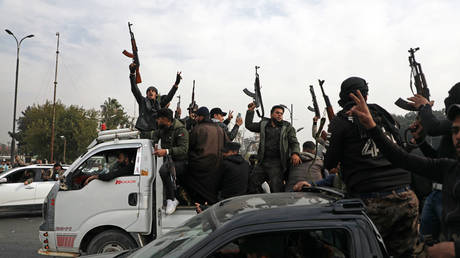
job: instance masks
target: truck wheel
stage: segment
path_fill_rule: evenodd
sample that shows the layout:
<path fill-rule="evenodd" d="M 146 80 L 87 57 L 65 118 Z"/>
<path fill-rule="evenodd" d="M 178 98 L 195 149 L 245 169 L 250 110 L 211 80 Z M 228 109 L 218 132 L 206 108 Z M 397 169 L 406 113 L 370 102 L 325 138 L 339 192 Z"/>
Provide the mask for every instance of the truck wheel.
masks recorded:
<path fill-rule="evenodd" d="M 94 254 L 119 251 L 137 248 L 137 244 L 135 242 L 130 236 L 125 233 L 121 232 L 117 230 L 109 230 L 101 233 L 95 236 L 90 242 L 88 246 L 87 253 L 90 254 Z"/>

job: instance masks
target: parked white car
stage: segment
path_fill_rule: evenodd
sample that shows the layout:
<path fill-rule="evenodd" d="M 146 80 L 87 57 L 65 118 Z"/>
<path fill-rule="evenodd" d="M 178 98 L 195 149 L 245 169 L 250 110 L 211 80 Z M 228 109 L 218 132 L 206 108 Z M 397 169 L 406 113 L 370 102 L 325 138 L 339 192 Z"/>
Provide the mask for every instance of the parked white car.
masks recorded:
<path fill-rule="evenodd" d="M 0 174 L 0 212 L 36 211 L 42 209 L 42 205 L 46 197 L 53 186 L 57 182 L 57 178 L 46 181 L 42 178 L 42 174 L 53 168 L 53 165 L 32 165 L 28 166 L 15 168 Z M 24 183 L 28 177 L 27 174 L 34 179 L 29 185 Z M 64 171 L 68 167 L 63 167 Z"/>

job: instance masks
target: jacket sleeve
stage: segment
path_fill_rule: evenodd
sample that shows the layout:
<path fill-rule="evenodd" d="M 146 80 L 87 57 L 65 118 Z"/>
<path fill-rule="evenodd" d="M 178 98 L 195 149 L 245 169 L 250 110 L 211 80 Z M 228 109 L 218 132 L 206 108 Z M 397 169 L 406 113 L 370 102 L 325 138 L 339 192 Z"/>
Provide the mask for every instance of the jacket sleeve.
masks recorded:
<path fill-rule="evenodd" d="M 153 142 L 154 143 L 158 143 L 158 142 L 160 139 L 160 130 L 153 130 L 151 133 L 151 139 Z"/>
<path fill-rule="evenodd" d="M 330 134 L 329 146 L 325 155 L 324 162 L 324 167 L 329 170 L 336 167 L 342 158 L 343 142 L 343 130 L 341 130 L 340 122 L 341 122 L 340 118 L 336 117 L 331 121 L 328 130 Z"/>
<path fill-rule="evenodd" d="M 178 87 L 173 85 L 169 92 L 166 96 L 162 96 L 160 102 L 161 107 L 163 108 L 171 101 L 175 94 L 178 88 Z"/>
<path fill-rule="evenodd" d="M 168 150 L 171 156 L 187 155 L 188 154 L 189 144 L 189 135 L 186 129 L 185 128 L 181 128 L 181 129 L 176 131 L 174 136 L 177 140 L 177 145 Z"/>
<path fill-rule="evenodd" d="M 437 182 L 442 183 L 444 177 L 448 172 L 450 167 L 456 164 L 456 160 L 442 159 L 432 159 L 423 157 L 408 153 L 398 146 L 390 141 L 382 132 L 380 128 L 376 127 L 368 130 L 369 135 L 374 141 L 379 149 L 383 154 L 393 165 L 410 171 Z"/>
<path fill-rule="evenodd" d="M 253 122 L 254 114 L 255 112 L 252 110 L 247 110 L 245 120 L 245 125 L 246 129 L 247 129 L 252 132 L 256 133 L 260 133 L 260 122 L 255 123 Z"/>
<path fill-rule="evenodd" d="M 424 155 L 425 157 L 434 158 L 438 158 L 439 156 L 437 151 L 429 144 L 425 141 L 423 143 L 419 145 L 419 148 Z"/>
<path fill-rule="evenodd" d="M 288 142 L 289 150 L 291 151 L 290 155 L 294 154 L 299 154 L 300 152 L 300 148 L 298 140 L 296 136 L 296 132 L 294 128 L 295 127 L 289 126 L 288 130 Z"/>
<path fill-rule="evenodd" d="M 427 134 L 431 136 L 450 135 L 451 123 L 449 120 L 445 119 L 440 120 L 433 115 L 432 109 L 430 105 L 425 105 L 420 109 L 419 113 L 420 119 L 423 127 Z"/>
<path fill-rule="evenodd" d="M 131 74 L 130 73 L 130 78 L 131 90 L 138 104 L 142 103 L 141 102 L 144 98 L 141 93 L 138 87 L 136 82 L 135 75 Z"/>
<path fill-rule="evenodd" d="M 235 139 L 238 133 L 239 127 L 236 123 L 235 125 L 232 129 L 228 134 L 229 140 L 232 141 Z"/>

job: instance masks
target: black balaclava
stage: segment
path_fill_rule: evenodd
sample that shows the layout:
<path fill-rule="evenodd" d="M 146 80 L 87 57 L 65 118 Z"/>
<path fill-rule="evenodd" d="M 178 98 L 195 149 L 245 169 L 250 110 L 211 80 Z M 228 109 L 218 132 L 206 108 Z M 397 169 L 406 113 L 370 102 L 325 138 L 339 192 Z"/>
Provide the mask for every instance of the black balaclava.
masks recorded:
<path fill-rule="evenodd" d="M 350 103 L 354 103 L 352 99 L 349 96 L 350 93 L 355 93 L 359 89 L 364 98 L 368 93 L 368 89 L 367 82 L 363 79 L 359 77 L 350 77 L 342 82 L 341 87 L 340 95 L 340 99 L 338 102 L 341 107 L 344 108 Z"/>
<path fill-rule="evenodd" d="M 445 109 L 446 115 L 450 106 L 453 104 L 460 104 L 460 82 L 458 83 L 457 83 L 450 89 L 448 93 L 449 93 L 448 97 L 444 100 L 445 105 Z"/>

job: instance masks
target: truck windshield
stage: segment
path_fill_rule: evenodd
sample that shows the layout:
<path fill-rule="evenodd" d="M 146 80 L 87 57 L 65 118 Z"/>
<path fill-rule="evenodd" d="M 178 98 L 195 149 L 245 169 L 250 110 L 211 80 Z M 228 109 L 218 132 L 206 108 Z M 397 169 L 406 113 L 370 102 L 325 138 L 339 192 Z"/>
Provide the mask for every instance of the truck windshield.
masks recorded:
<path fill-rule="evenodd" d="M 132 257 L 141 258 L 145 258 L 150 257 L 154 258 L 159 257 L 178 257 L 199 242 L 216 229 L 215 225 L 211 219 L 211 213 L 212 209 L 209 209 L 193 217 L 184 224 L 167 233 L 133 254 Z"/>

